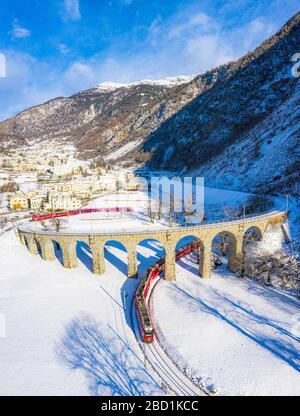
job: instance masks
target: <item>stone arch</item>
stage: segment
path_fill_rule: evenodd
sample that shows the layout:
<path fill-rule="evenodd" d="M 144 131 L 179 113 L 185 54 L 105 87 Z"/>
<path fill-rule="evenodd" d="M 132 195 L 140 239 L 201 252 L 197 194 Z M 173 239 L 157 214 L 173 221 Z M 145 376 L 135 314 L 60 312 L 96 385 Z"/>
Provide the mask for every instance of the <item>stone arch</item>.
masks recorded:
<path fill-rule="evenodd" d="M 205 250 L 203 242 L 196 235 L 190 234 L 186 234 L 188 235 L 181 236 L 177 242 L 175 248 L 175 252 L 177 252 L 185 246 L 191 243 L 200 243 L 200 246 L 196 250 L 191 256 L 190 261 L 191 259 L 191 264 L 186 264 L 183 259 L 176 260 L 175 271 L 180 265 L 180 267 L 190 271 L 197 276 L 203 276 L 203 269 L 204 263 L 203 259 L 204 255 L 204 250 Z"/>
<path fill-rule="evenodd" d="M 239 254 L 238 252 L 240 251 L 238 245 L 239 242 L 236 236 L 230 231 L 224 230 L 214 235 L 211 245 L 211 251 L 216 254 L 220 258 L 221 256 L 221 263 L 224 257 L 225 259 L 225 263 L 229 269 L 233 271 L 233 264 L 235 260 Z M 218 259 L 213 256 L 212 263 L 217 266 L 218 263 Z"/>
<path fill-rule="evenodd" d="M 262 240 L 263 236 L 263 232 L 260 227 L 256 226 L 251 226 L 245 231 L 244 236 L 244 240 L 250 239 L 254 239 L 254 240 L 258 241 Z"/>
<path fill-rule="evenodd" d="M 51 244 L 53 248 L 54 254 L 54 258 L 56 258 L 63 266 L 63 255 L 62 248 L 59 241 L 53 237 L 51 237 L 48 241 L 50 242 L 47 244 Z"/>
<path fill-rule="evenodd" d="M 137 255 L 138 267 L 138 271 L 143 273 L 152 265 L 159 260 L 165 257 L 166 250 L 163 243 L 156 238 L 149 236 L 151 237 L 146 237 L 140 241 L 138 243 L 136 247 Z"/>
<path fill-rule="evenodd" d="M 78 241 L 71 238 L 62 237 L 56 238 L 58 237 L 51 237 L 52 240 L 55 248 L 55 255 L 65 268 L 76 268 L 78 265 L 76 249 L 76 242 Z"/>
<path fill-rule="evenodd" d="M 129 264 L 129 250 L 123 242 L 117 240 L 112 238 L 105 241 L 103 245 L 104 251 L 104 255 L 105 263 L 108 262 L 116 268 L 122 273 L 129 276 L 130 269 Z"/>
<path fill-rule="evenodd" d="M 49 261 L 54 260 L 56 256 L 55 253 L 55 249 L 54 244 L 51 238 L 39 238 L 39 241 L 38 239 L 41 249 L 41 256 L 45 261 Z"/>
<path fill-rule="evenodd" d="M 193 234 L 187 234 L 183 236 L 182 236 L 178 239 L 176 244 L 175 249 L 176 250 L 180 249 L 181 247 L 194 241 L 199 240 L 199 239 L 200 238 Z"/>
<path fill-rule="evenodd" d="M 249 256 L 251 252 L 252 249 L 254 248 L 258 241 L 262 241 L 263 235 L 262 229 L 256 226 L 251 226 L 246 230 L 243 236 L 243 254 L 242 261 L 243 265 L 241 273 L 244 273 L 244 263 L 249 260 Z"/>

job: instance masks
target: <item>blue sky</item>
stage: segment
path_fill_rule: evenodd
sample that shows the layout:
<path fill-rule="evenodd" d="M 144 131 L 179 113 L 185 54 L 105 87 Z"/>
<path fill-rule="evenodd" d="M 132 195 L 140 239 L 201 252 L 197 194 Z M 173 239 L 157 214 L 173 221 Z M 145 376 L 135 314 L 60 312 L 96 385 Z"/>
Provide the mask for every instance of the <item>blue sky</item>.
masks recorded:
<path fill-rule="evenodd" d="M 5 55 L 7 63 L 7 78 L 0 78 L 0 120 L 15 114 L 28 107 L 58 96 L 66 96 L 105 81 L 126 82 L 141 79 L 156 79 L 168 76 L 197 74 L 238 57 L 257 46 L 266 38 L 277 31 L 299 8 L 297 0 L 233 0 L 229 1 L 213 0 L 203 1 L 155 0 L 2 0 L 0 8 L 0 53 Z"/>

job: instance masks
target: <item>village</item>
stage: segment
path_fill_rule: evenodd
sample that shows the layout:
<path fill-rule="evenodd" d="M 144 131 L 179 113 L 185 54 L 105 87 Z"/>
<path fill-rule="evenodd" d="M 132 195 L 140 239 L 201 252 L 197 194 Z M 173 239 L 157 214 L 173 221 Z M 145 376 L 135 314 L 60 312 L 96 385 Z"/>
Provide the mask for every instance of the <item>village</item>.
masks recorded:
<path fill-rule="evenodd" d="M 93 163 L 77 159 L 73 147 L 69 145 L 51 143 L 42 151 L 39 146 L 15 150 L 6 151 L 0 158 L 0 214 L 4 216 L 12 212 L 25 213 L 31 213 L 51 212 L 78 209 L 103 192 L 126 191 L 140 191 L 141 184 L 132 170 L 116 168 L 107 164 L 103 166 L 98 166 Z"/>

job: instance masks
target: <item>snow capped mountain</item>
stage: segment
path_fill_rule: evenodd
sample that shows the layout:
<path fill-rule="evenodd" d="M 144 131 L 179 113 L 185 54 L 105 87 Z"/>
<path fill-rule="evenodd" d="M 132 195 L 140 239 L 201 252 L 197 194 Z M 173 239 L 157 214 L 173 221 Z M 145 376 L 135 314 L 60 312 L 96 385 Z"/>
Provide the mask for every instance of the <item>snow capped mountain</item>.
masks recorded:
<path fill-rule="evenodd" d="M 163 79 L 154 80 L 146 79 L 132 82 L 128 83 L 117 83 L 108 81 L 98 84 L 96 88 L 101 91 L 110 92 L 115 90 L 119 88 L 126 88 L 134 86 L 143 85 L 159 85 L 169 87 L 173 87 L 191 81 L 195 76 L 175 76 L 173 77 L 167 77 Z"/>

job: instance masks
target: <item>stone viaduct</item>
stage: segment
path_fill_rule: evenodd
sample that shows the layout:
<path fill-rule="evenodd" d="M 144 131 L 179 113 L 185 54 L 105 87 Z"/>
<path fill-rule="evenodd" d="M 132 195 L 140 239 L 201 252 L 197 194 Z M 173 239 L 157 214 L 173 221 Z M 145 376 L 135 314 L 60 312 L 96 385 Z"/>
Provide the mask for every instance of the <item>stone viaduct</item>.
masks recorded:
<path fill-rule="evenodd" d="M 160 230 L 112 233 L 99 233 L 91 234 L 41 231 L 37 232 L 26 230 L 26 225 L 18 228 L 19 237 L 22 244 L 26 244 L 29 251 L 34 254 L 40 253 L 42 258 L 47 261 L 55 259 L 54 243 L 58 243 L 62 251 L 64 268 L 73 268 L 77 266 L 77 255 L 76 251 L 77 241 L 85 242 L 90 248 L 93 258 L 93 274 L 98 275 L 105 273 L 104 246 L 107 241 L 114 240 L 123 244 L 127 251 L 128 257 L 128 277 L 135 277 L 137 273 L 137 245 L 145 239 L 154 239 L 161 243 L 165 250 L 165 279 L 170 280 L 175 280 L 175 251 L 177 243 L 184 237 L 191 236 L 201 241 L 201 246 L 199 250 L 199 274 L 203 279 L 211 276 L 211 257 L 213 240 L 219 233 L 226 233 L 230 238 L 230 243 L 228 255 L 228 266 L 230 270 L 235 271 L 235 266 L 243 257 L 243 245 L 245 233 L 251 228 L 257 239 L 261 238 L 267 227 L 283 223 L 287 216 L 285 212 L 276 211 L 271 213 L 239 220 L 194 226 L 173 228 L 167 228 Z"/>

